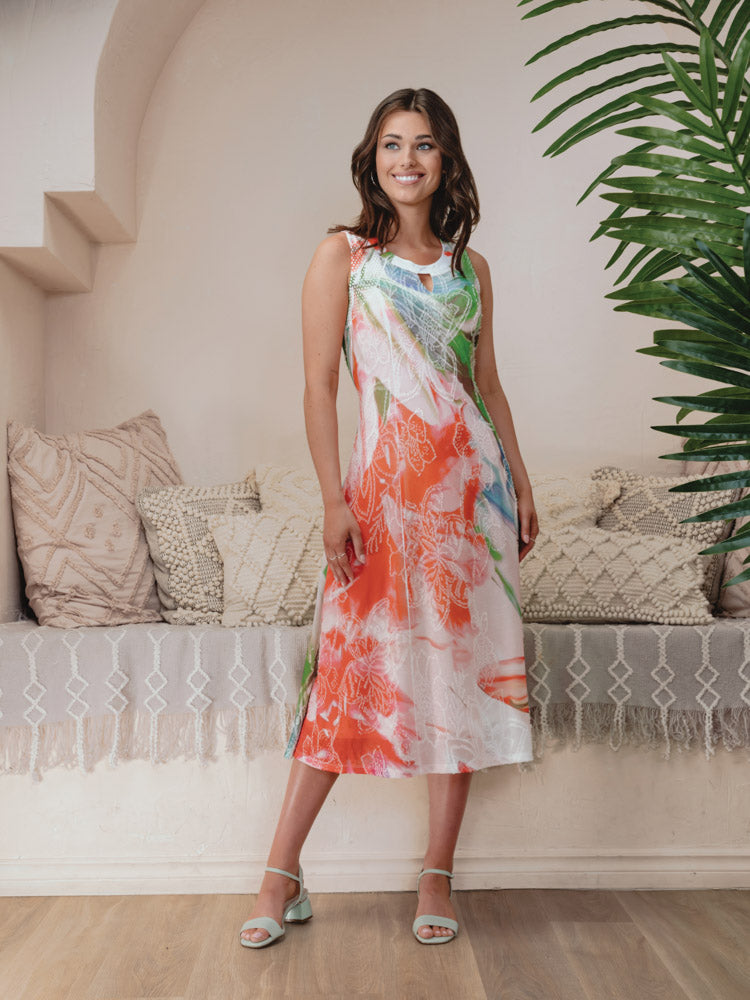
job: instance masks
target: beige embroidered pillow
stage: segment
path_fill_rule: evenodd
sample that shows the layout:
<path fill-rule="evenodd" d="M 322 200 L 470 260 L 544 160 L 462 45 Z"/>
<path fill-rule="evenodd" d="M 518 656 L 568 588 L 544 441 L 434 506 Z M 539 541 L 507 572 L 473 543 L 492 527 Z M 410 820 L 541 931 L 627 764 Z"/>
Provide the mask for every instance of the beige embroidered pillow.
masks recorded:
<path fill-rule="evenodd" d="M 234 483 L 203 487 L 187 485 L 142 490 L 137 497 L 137 507 L 143 523 L 153 563 L 164 618 L 170 623 L 182 625 L 220 623 L 224 609 L 223 594 L 224 579 L 222 559 L 209 526 L 209 517 L 221 514 L 245 514 L 260 511 L 260 500 L 254 470 L 244 480 Z"/>
<path fill-rule="evenodd" d="M 64 627 L 111 625 L 162 620 L 151 558 L 135 502 L 139 489 L 149 486 L 181 482 L 181 476 L 158 416 L 151 409 L 112 428 L 59 435 L 45 434 L 12 420 L 8 421 L 8 470 L 19 557 L 23 568 L 29 602 L 41 625 Z"/>
<path fill-rule="evenodd" d="M 621 489 L 619 482 L 612 479 L 593 480 L 589 475 L 579 476 L 564 474 L 551 474 L 529 473 L 534 502 L 541 531 L 552 525 L 573 524 L 587 524 L 593 527 L 606 506 L 610 504 L 619 496 Z"/>
<path fill-rule="evenodd" d="M 324 558 L 322 538 L 323 506 L 317 479 L 296 469 L 263 465 L 256 470 L 261 503 L 261 512 L 248 514 L 225 514 L 209 518 L 209 525 L 224 563 L 224 610 L 222 625 L 229 626 L 271 624 L 302 625 L 312 621 L 322 562 Z"/>
<path fill-rule="evenodd" d="M 591 472 L 592 479 L 613 480 L 621 484 L 621 494 L 597 521 L 597 526 L 606 530 L 638 532 L 649 535 L 669 535 L 691 541 L 694 553 L 724 539 L 731 529 L 731 522 L 721 520 L 680 524 L 683 518 L 691 517 L 717 506 L 737 500 L 740 490 L 693 492 L 670 492 L 670 487 L 700 477 L 696 475 L 688 476 L 655 476 L 613 466 L 602 466 Z M 712 606 L 717 602 L 723 559 L 722 554 L 698 556 L 705 566 L 704 591 Z"/>
<path fill-rule="evenodd" d="M 726 587 L 720 586 L 747 569 L 750 564 L 743 562 L 750 554 L 750 547 L 743 548 L 725 553 L 723 557 L 723 565 L 716 608 L 717 614 L 726 617 L 750 617 L 750 580 Z M 705 475 L 710 476 L 736 471 L 748 471 L 750 467 L 747 461 L 698 462 L 683 460 L 680 464 L 680 474 L 692 479 Z M 727 538 L 737 533 L 738 530 L 750 524 L 750 516 L 742 516 L 728 523 L 729 529 Z M 750 488 L 740 488 L 737 499 L 743 499 L 750 495 Z M 685 442 L 688 439 L 683 439 L 683 450 Z"/>
<path fill-rule="evenodd" d="M 537 545 L 520 563 L 520 576 L 523 618 L 532 621 L 652 622 L 682 624 L 707 624 L 714 620 L 702 587 L 703 567 L 691 541 L 673 536 L 644 535 L 622 531 L 607 531 L 596 527 L 575 524 L 558 527 L 551 533 L 539 533 Z"/>

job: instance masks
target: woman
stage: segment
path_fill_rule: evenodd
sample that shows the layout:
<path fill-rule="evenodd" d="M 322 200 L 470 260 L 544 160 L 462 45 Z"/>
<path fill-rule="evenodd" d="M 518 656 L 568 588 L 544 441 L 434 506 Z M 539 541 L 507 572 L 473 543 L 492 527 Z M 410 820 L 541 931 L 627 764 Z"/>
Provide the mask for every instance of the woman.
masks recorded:
<path fill-rule="evenodd" d="M 294 760 L 265 875 L 252 914 L 239 935 L 243 945 L 262 948 L 282 936 L 286 923 L 307 920 L 312 912 L 299 865 L 301 848 L 333 782 L 342 771 L 394 777 L 426 773 L 429 792 L 429 842 L 417 883 L 418 903 L 412 932 L 422 944 L 447 943 L 459 930 L 450 898 L 453 858 L 473 771 L 490 766 L 533 759 L 519 592 L 519 563 L 534 543 L 538 527 L 529 479 L 521 458 L 508 404 L 498 379 L 493 346 L 491 281 L 486 259 L 465 245 L 479 217 L 477 193 L 452 111 L 436 93 L 425 88 L 396 90 L 378 105 L 352 158 L 352 173 L 363 207 L 354 227 L 334 226 L 316 250 L 302 288 L 306 430 L 324 501 L 323 543 L 328 567 L 323 568 L 295 726 L 285 755 Z M 339 467 L 336 399 L 341 348 L 360 397 L 360 419 L 350 464 L 343 485 Z"/>

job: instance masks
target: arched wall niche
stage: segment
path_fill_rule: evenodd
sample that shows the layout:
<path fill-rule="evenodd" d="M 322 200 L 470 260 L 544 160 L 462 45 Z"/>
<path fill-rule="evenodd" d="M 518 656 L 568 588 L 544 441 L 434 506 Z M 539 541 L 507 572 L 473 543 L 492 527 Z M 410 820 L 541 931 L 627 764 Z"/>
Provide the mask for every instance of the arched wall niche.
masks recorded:
<path fill-rule="evenodd" d="M 89 47 L 89 52 L 78 52 L 79 71 L 72 81 L 74 89 L 63 103 L 55 104 L 58 119 L 51 124 L 51 133 L 39 135 L 33 127 L 46 120 L 53 96 L 38 79 L 46 70 L 49 86 L 60 87 L 61 81 L 49 73 L 51 37 L 75 14 L 62 8 L 38 14 L 24 26 L 24 11 L 17 7 L 15 26 L 18 35 L 11 44 L 17 44 L 14 90 L 34 94 L 34 103 L 13 110 L 19 156 L 10 163 L 0 206 L 0 256 L 46 292 L 85 291 L 92 289 L 94 277 L 93 244 L 131 242 L 136 239 L 135 206 L 136 153 L 138 134 L 153 88 L 170 53 L 204 0 L 108 0 L 112 13 L 102 12 L 102 0 L 92 0 L 76 7 L 81 44 Z M 98 59 L 91 56 L 90 46 L 97 48 L 102 38 Z M 70 68 L 62 64 L 57 71 L 67 73 Z M 71 142 L 62 146 L 67 131 Z"/>
<path fill-rule="evenodd" d="M 0 427 L 10 418 L 47 429 L 48 292 L 90 292 L 94 286 L 98 244 L 135 242 L 136 153 L 139 131 L 155 85 L 173 49 L 204 0 L 58 0 L 53 4 L 40 4 L 32 0 L 11 0 L 0 7 L 0 88 L 8 97 L 0 106 L 0 131 L 7 154 L 0 165 Z M 0 449 L 0 621 L 13 621 L 20 609 L 21 585 L 4 448 Z M 59 40 L 63 31 L 69 36 L 62 47 Z"/>

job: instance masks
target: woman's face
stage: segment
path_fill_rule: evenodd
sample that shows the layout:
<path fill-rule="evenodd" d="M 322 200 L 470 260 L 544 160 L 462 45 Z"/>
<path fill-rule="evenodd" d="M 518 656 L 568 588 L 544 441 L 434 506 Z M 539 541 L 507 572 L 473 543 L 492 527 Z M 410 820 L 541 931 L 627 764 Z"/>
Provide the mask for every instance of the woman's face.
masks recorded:
<path fill-rule="evenodd" d="M 378 139 L 375 158 L 376 176 L 381 187 L 394 205 L 413 205 L 429 199 L 439 186 L 441 179 L 442 155 L 433 138 L 428 118 L 423 112 L 398 110 L 390 113 L 382 122 Z"/>

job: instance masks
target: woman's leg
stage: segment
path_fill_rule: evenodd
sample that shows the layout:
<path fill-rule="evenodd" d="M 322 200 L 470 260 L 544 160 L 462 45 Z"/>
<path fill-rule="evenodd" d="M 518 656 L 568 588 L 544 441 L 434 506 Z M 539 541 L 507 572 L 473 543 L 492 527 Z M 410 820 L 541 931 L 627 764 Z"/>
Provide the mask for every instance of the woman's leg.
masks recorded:
<path fill-rule="evenodd" d="M 268 865 L 297 873 L 302 846 L 323 803 L 338 774 L 318 769 L 308 765 L 295 758 L 292 763 L 285 795 L 268 859 Z M 285 903 L 299 892 L 299 883 L 280 874 L 266 872 L 254 907 L 250 917 L 269 916 L 281 923 Z M 241 937 L 258 942 L 268 936 L 268 932 L 261 928 L 244 930 Z"/>
<path fill-rule="evenodd" d="M 429 812 L 429 841 L 422 868 L 439 868 L 452 871 L 455 849 L 468 796 L 472 772 L 454 774 L 428 774 Z M 451 881 L 446 876 L 429 873 L 421 878 L 419 888 L 419 900 L 415 916 L 430 913 L 455 919 L 455 912 L 449 898 Z M 417 933 L 426 938 L 438 935 L 453 936 L 453 931 L 448 928 L 428 925 L 419 929 Z"/>

